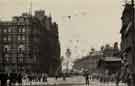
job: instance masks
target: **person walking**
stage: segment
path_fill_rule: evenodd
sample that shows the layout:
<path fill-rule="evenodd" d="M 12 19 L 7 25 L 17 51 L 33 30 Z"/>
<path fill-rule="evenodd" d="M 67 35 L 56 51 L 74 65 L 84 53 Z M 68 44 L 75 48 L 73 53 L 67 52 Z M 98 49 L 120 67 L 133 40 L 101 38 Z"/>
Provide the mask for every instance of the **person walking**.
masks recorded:
<path fill-rule="evenodd" d="M 85 82 L 86 86 L 89 86 L 89 73 L 87 69 L 86 71 L 84 71 Z"/>
<path fill-rule="evenodd" d="M 58 73 L 55 74 L 55 78 L 57 81 L 58 77 Z"/>
<path fill-rule="evenodd" d="M 43 83 L 44 81 L 47 85 L 48 81 L 48 75 L 49 74 L 45 73 L 43 75 Z"/>
<path fill-rule="evenodd" d="M 66 73 L 63 73 L 63 80 L 66 80 Z"/>
<path fill-rule="evenodd" d="M 86 82 L 86 86 L 89 86 L 89 75 L 88 73 L 85 77 Z"/>
<path fill-rule="evenodd" d="M 120 79 L 121 71 L 118 71 L 116 74 L 116 86 L 119 86 Z"/>
<path fill-rule="evenodd" d="M 17 76 L 17 80 L 20 85 L 22 85 L 22 77 L 23 79 L 22 73 L 18 73 Z"/>

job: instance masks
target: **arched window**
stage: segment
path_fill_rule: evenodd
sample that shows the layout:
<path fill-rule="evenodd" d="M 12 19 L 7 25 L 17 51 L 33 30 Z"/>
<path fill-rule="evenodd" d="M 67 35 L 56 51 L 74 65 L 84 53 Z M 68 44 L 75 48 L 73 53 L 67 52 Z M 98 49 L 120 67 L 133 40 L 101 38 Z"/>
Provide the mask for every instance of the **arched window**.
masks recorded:
<path fill-rule="evenodd" d="M 4 45 L 4 51 L 8 51 L 10 48 L 10 46 L 8 45 Z"/>
<path fill-rule="evenodd" d="M 9 55 L 7 54 L 5 54 L 5 58 L 8 63 L 9 60 Z"/>
<path fill-rule="evenodd" d="M 8 28 L 8 32 L 11 32 L 11 29 L 13 28 Z"/>
<path fill-rule="evenodd" d="M 7 29 L 4 29 L 4 33 L 7 33 Z"/>
<path fill-rule="evenodd" d="M 19 52 L 20 51 L 24 51 L 25 48 L 23 44 L 20 44 L 18 47 Z"/>
<path fill-rule="evenodd" d="M 22 28 L 22 32 L 25 32 L 25 28 Z"/>

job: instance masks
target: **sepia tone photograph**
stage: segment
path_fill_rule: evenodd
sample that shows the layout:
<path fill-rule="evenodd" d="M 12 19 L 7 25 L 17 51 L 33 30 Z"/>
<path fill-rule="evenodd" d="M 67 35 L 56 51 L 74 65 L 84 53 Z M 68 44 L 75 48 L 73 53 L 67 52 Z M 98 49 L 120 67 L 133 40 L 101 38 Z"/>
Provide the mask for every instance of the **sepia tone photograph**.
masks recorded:
<path fill-rule="evenodd" d="M 134 0 L 0 0 L 0 86 L 135 86 L 135 22 L 135 18 Z"/>

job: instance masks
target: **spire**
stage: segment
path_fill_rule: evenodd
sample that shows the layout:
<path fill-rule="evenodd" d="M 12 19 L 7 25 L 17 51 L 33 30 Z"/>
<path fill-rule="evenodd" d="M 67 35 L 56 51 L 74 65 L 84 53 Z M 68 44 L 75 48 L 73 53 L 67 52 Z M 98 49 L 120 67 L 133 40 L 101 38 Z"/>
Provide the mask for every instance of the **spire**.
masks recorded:
<path fill-rule="evenodd" d="M 29 14 L 32 15 L 32 0 L 30 0 L 30 5 L 29 10 Z"/>

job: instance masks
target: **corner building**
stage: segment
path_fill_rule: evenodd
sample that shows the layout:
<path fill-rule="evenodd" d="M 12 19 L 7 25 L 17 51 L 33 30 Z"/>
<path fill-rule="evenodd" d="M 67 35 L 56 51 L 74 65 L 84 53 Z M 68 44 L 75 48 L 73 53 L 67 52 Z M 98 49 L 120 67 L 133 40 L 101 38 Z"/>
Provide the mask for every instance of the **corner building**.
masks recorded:
<path fill-rule="evenodd" d="M 133 21 L 132 23 L 133 17 L 133 10 L 135 10 L 135 9 L 132 8 L 132 5 L 127 3 L 124 8 L 121 18 L 122 22 L 122 26 L 120 31 L 121 35 L 121 43 L 122 57 L 126 58 L 128 63 L 128 65 L 130 72 L 134 74 L 135 76 L 135 65 L 134 67 L 135 63 L 135 49 L 134 51 L 135 47 L 135 31 L 133 27 Z M 135 77 L 134 75 L 134 79 L 135 81 Z"/>
<path fill-rule="evenodd" d="M 53 75 L 56 71 L 60 70 L 61 63 L 60 58 L 60 46 L 58 34 L 58 24 L 57 26 L 56 22 L 52 22 L 52 18 L 45 15 L 45 11 L 41 10 L 37 11 L 35 11 L 35 15 L 34 16 L 26 13 L 24 13 L 20 16 L 14 16 L 11 21 L 0 21 L 0 67 L 0 71 L 9 72 L 22 72 L 20 71 L 27 72 L 45 72 L 51 75 Z"/>

